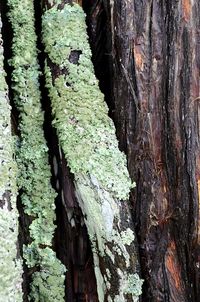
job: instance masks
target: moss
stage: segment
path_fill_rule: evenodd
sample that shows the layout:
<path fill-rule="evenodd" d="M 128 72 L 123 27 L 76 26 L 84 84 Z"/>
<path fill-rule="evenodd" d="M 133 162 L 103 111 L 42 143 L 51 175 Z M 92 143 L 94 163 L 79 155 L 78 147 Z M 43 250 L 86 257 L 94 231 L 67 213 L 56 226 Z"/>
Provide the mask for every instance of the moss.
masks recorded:
<path fill-rule="evenodd" d="M 64 268 L 51 249 L 53 235 L 55 228 L 55 209 L 54 200 L 56 195 L 50 183 L 51 174 L 48 159 L 48 150 L 44 136 L 43 127 L 44 115 L 41 108 L 40 99 L 39 83 L 38 79 L 39 75 L 39 68 L 37 60 L 36 38 L 34 26 L 34 12 L 32 0 L 8 0 L 9 10 L 9 19 L 11 23 L 13 31 L 13 41 L 12 48 L 13 56 L 10 62 L 13 68 L 12 79 L 12 88 L 14 92 L 14 100 L 19 113 L 20 143 L 17 154 L 17 159 L 20 173 L 18 184 L 22 192 L 21 199 L 24 206 L 24 211 L 34 219 L 30 226 L 30 235 L 33 243 L 24 249 L 24 259 L 32 258 L 36 261 L 26 263 L 30 266 L 38 266 L 39 272 L 33 275 L 32 290 L 30 295 L 30 299 L 34 297 L 34 301 L 41 301 L 40 297 L 46 295 L 46 299 L 52 295 L 51 292 L 59 292 L 58 299 L 55 297 L 54 301 L 62 301 L 64 296 L 63 280 Z M 55 259 L 49 263 L 49 267 L 52 267 L 45 279 L 41 277 L 41 286 L 38 286 L 35 278 L 39 279 L 40 274 L 42 275 L 44 270 L 42 257 L 44 252 L 39 246 L 50 246 L 44 250 L 50 253 L 46 259 Z M 57 281 L 53 283 L 49 282 L 53 276 Z M 40 288 L 43 289 L 41 294 Z"/>
<path fill-rule="evenodd" d="M 120 302 L 124 302 L 127 289 L 127 274 L 133 262 L 128 247 L 134 245 L 134 234 L 128 227 L 120 231 L 122 225 L 120 213 L 122 200 L 127 200 L 131 189 L 134 185 L 131 181 L 128 173 L 125 155 L 119 150 L 113 122 L 108 116 L 108 109 L 98 85 L 91 59 L 91 52 L 88 41 L 84 14 L 82 9 L 78 4 L 64 5 L 62 10 L 58 9 L 58 1 L 57 4 L 45 12 L 42 19 L 43 41 L 48 59 L 45 71 L 47 86 L 52 106 L 53 124 L 57 131 L 60 143 L 71 171 L 74 175 L 77 199 L 82 209 L 92 245 L 95 270 L 99 300 L 101 302 L 105 301 L 105 292 L 110 292 L 113 300 L 113 292 L 119 292 Z M 106 268 L 107 263 L 112 266 L 112 272 L 117 272 L 115 277 L 121 288 L 113 288 L 112 277 L 101 271 L 99 258 Z M 124 271 L 117 271 L 114 259 L 121 257 Z M 129 225 L 129 216 L 124 213 L 122 218 L 127 220 L 124 225 Z M 141 289 L 141 282 L 136 284 Z M 134 300 L 135 295 L 131 294 Z M 54 70 L 58 71 L 55 75 Z M 136 270 L 133 266 L 132 271 Z"/>
<path fill-rule="evenodd" d="M 21 286 L 22 280 L 22 268 L 21 261 L 17 255 L 18 217 L 18 213 L 16 207 L 17 192 L 16 181 L 16 175 L 17 169 L 13 154 L 14 154 L 14 141 L 11 132 L 11 109 L 8 98 L 8 90 L 5 79 L 5 74 L 3 66 L 3 48 L 1 34 L 1 29 L 2 25 L 0 19 L 0 247 L 1 251 L 0 256 L 0 300 L 7 302 L 22 302 L 22 290 Z"/>

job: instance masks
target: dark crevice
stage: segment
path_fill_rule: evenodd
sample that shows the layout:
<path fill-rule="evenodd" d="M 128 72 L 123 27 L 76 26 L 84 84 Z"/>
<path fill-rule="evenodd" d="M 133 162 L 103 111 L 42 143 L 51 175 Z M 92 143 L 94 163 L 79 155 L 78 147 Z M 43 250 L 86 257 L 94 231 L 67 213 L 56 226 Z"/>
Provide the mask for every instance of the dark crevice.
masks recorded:
<path fill-rule="evenodd" d="M 111 40 L 110 25 L 110 20 L 107 7 L 106 6 L 106 1 L 98 0 L 93 1 L 91 0 L 83 0 L 82 2 L 83 8 L 86 14 L 86 18 L 87 30 L 89 38 L 89 41 L 92 52 L 92 61 L 94 66 L 95 74 L 99 82 L 100 89 L 105 96 L 105 100 L 108 106 L 109 110 L 109 115 L 113 120 L 114 118 L 115 105 L 111 96 L 111 87 L 112 83 L 110 75 L 111 75 L 111 68 L 112 60 L 111 62 L 112 50 Z"/>
<path fill-rule="evenodd" d="M 74 50 L 72 50 L 69 56 L 69 62 L 77 65 L 80 63 L 78 63 L 80 55 L 82 54 L 82 51 Z"/>

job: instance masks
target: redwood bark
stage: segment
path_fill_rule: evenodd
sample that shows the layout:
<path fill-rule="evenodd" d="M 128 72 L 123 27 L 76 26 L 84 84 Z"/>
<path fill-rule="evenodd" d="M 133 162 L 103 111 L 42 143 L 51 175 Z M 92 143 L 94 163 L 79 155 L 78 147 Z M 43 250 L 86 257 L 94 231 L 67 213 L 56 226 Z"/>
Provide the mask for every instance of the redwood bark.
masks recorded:
<path fill-rule="evenodd" d="M 88 28 L 96 73 L 110 109 L 110 116 L 114 119 L 121 150 L 127 153 L 129 171 L 133 180 L 137 182 L 137 188 L 132 195 L 134 218 L 139 244 L 142 276 L 145 280 L 141 302 L 198 302 L 200 295 L 200 220 L 200 153 L 199 149 L 200 125 L 199 93 L 200 67 L 200 0 L 114 0 L 83 0 L 83 6 L 87 14 Z M 68 267 L 66 283 L 66 301 L 98 301 L 93 267 L 91 247 L 88 242 L 86 227 L 82 223 L 83 216 L 75 198 L 73 180 L 66 163 L 57 148 L 57 142 L 54 135 L 51 145 L 51 158 L 55 156 L 58 168 L 55 174 L 59 194 L 57 209 L 57 223 L 58 227 L 55 242 L 58 255 Z M 11 38 L 7 33 L 7 22 L 3 41 Z M 46 131 L 52 137 L 51 129 L 48 125 Z M 24 235 L 28 227 L 23 224 Z M 63 5 L 72 1 L 63 0 Z M 27 288 L 30 280 L 26 277 Z M 43 91 L 46 100 L 47 91 Z M 45 111 L 49 110 L 45 103 Z M 40 23 L 38 16 L 36 23 Z M 51 122 L 47 119 L 47 124 Z"/>
<path fill-rule="evenodd" d="M 145 1 L 137 0 L 133 1 L 117 0 L 91 3 L 84 1 L 88 14 L 88 24 L 94 53 L 98 53 L 98 43 L 101 31 L 107 32 L 107 40 L 112 39 L 111 47 L 108 42 L 106 47 L 102 47 L 97 60 L 94 55 L 94 60 L 98 65 L 105 53 L 109 54 L 110 68 L 111 91 L 104 91 L 113 97 L 111 107 L 114 111 L 114 117 L 121 148 L 127 153 L 129 170 L 130 174 L 137 183 L 137 189 L 133 196 L 133 202 L 138 239 L 140 244 L 140 258 L 145 284 L 142 301 L 166 301 L 175 302 L 198 301 L 200 294 L 200 285 L 199 264 L 200 256 L 199 197 L 200 191 L 199 106 L 200 35 L 199 31 L 200 21 L 200 4 L 198 0 Z M 103 12 L 107 15 L 106 23 L 107 29 L 100 28 L 96 25 L 101 23 Z M 98 73 L 103 74 L 105 70 L 101 69 Z"/>

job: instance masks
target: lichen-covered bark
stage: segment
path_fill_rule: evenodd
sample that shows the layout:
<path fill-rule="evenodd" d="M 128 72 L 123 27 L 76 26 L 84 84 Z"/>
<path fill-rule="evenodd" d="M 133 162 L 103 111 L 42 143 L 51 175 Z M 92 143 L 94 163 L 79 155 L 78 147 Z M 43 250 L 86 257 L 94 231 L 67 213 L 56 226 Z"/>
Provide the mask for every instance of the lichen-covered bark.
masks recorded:
<path fill-rule="evenodd" d="M 43 16 L 43 41 L 47 57 L 46 64 L 46 80 L 54 118 L 53 124 L 57 131 L 59 142 L 71 171 L 74 175 L 75 181 L 76 197 L 83 212 L 92 246 L 99 301 L 137 301 L 140 294 L 142 282 L 138 275 L 138 265 L 134 232 L 129 206 L 127 200 L 132 186 L 126 166 L 126 160 L 124 154 L 119 151 L 114 126 L 108 115 L 108 110 L 98 86 L 91 61 L 91 53 L 86 32 L 85 17 L 81 7 L 77 4 L 65 4 L 65 1 L 46 1 L 46 10 Z"/>
<path fill-rule="evenodd" d="M 2 23 L 0 18 L 0 251 L 1 249 L 0 256 L 0 300 L 7 302 L 22 302 L 22 265 L 18 251 L 18 212 L 16 207 L 17 195 L 16 177 L 17 167 L 14 158 L 14 140 L 11 131 L 11 109 L 8 97 L 8 90 L 5 79 L 5 75 L 3 63 L 3 44 L 1 36 Z"/>
<path fill-rule="evenodd" d="M 133 1 L 118 0 L 114 1 L 104 1 L 105 7 L 98 1 L 87 20 L 95 25 L 90 30 L 91 36 L 98 41 L 98 28 L 94 29 L 96 24 L 100 23 L 102 9 L 107 12 L 108 37 L 112 39 L 111 47 L 107 49 L 112 67 L 110 74 L 113 100 L 114 118 L 121 149 L 126 151 L 128 158 L 128 165 L 131 176 L 136 180 L 137 190 L 133 199 L 143 275 L 146 281 L 142 301 L 171 301 L 175 302 L 198 301 L 200 294 L 199 237 L 199 191 L 200 186 L 199 175 L 199 90 L 200 46 L 199 41 L 200 5 L 198 0 L 144 1 L 139 0 Z M 94 51 L 96 46 L 93 41 Z"/>
<path fill-rule="evenodd" d="M 8 0 L 9 14 L 9 18 L 13 32 L 12 48 L 13 56 L 10 62 L 13 68 L 12 77 L 12 86 L 14 97 L 14 101 L 19 113 L 19 124 L 20 136 L 18 144 L 17 159 L 20 173 L 18 183 L 21 190 L 21 201 L 24 207 L 24 212 L 30 216 L 31 223 L 29 227 L 30 237 L 30 242 L 24 247 L 23 256 L 26 261 L 26 265 L 33 270 L 29 270 L 32 279 L 29 300 L 35 301 L 64 301 L 64 279 L 65 267 L 57 258 L 55 253 L 52 248 L 52 241 L 55 228 L 54 222 L 55 218 L 55 209 L 54 200 L 56 195 L 50 183 L 51 174 L 48 159 L 48 151 L 43 131 L 43 125 L 44 119 L 40 101 L 39 80 L 38 82 L 39 72 L 37 59 L 36 36 L 34 26 L 34 12 L 32 0 Z"/>

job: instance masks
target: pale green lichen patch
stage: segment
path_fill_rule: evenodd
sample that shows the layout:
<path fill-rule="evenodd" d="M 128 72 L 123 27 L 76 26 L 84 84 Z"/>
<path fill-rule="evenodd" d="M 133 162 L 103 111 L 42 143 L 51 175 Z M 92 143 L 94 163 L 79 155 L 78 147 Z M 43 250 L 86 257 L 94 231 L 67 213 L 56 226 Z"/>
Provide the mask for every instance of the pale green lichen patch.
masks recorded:
<path fill-rule="evenodd" d="M 97 286 L 97 289 L 99 302 L 104 302 L 105 293 L 106 289 L 106 284 L 105 284 L 103 276 L 99 266 L 99 257 L 98 253 L 94 252 L 96 251 L 94 249 L 93 254 L 94 268 Z"/>
<path fill-rule="evenodd" d="M 129 228 L 125 229 L 127 230 L 121 232 L 122 242 L 124 245 L 129 245 L 134 241 L 135 237 L 133 230 L 132 230 Z"/>
<path fill-rule="evenodd" d="M 143 280 L 141 279 L 140 278 L 138 274 L 126 274 L 118 269 L 118 273 L 120 277 L 121 276 L 120 280 L 119 295 L 116 295 L 114 299 L 114 302 L 125 302 L 126 300 L 126 296 L 124 295 L 129 294 L 132 296 L 132 300 L 135 302 L 137 302 L 139 301 L 139 297 L 142 293 L 142 288 Z"/>
<path fill-rule="evenodd" d="M 127 280 L 127 286 L 125 290 L 125 293 L 129 293 L 136 297 L 137 297 L 142 294 L 142 290 L 143 280 L 141 280 L 138 274 L 129 274 Z"/>
<path fill-rule="evenodd" d="M 58 10 L 56 6 L 45 12 L 43 18 L 43 40 L 46 52 L 53 63 L 59 66 L 60 69 L 66 69 L 67 73 L 57 77 L 53 86 L 50 69 L 46 68 L 46 77 L 52 103 L 52 109 L 54 117 L 53 125 L 57 128 L 59 139 L 70 167 L 72 173 L 78 178 L 79 173 L 87 174 L 88 173 L 96 179 L 99 186 L 111 192 L 115 198 L 122 199 L 127 199 L 132 186 L 127 168 L 125 155 L 119 151 L 118 144 L 115 133 L 115 129 L 112 121 L 108 116 L 108 109 L 104 101 L 104 97 L 99 88 L 97 80 L 95 76 L 91 59 L 91 53 L 88 41 L 85 22 L 85 16 L 82 9 L 79 5 L 74 4 L 73 6 L 65 5 L 62 10 Z M 73 51 L 77 51 L 79 58 L 76 65 L 71 58 Z"/>
<path fill-rule="evenodd" d="M 108 192 L 102 190 L 96 191 L 95 187 L 91 185 L 90 178 L 79 175 L 79 180 L 75 183 L 77 197 L 84 214 L 86 215 L 86 219 L 88 231 L 91 240 L 93 241 L 97 240 L 98 244 L 98 249 L 101 255 L 103 256 L 105 252 L 105 241 L 113 241 L 113 223 L 114 217 L 117 217 L 119 213 L 116 203 L 112 197 Z M 105 210 L 102 206 L 105 202 L 107 205 L 107 215 L 103 215 Z"/>
<path fill-rule="evenodd" d="M 14 100 L 19 113 L 19 124 L 20 136 L 19 147 L 17 153 L 18 166 L 20 171 L 18 184 L 22 192 L 21 199 L 24 206 L 24 211 L 34 219 L 30 226 L 30 235 L 33 243 L 24 249 L 24 257 L 30 267 L 35 266 L 39 268 L 39 271 L 33 275 L 33 280 L 31 287 L 30 299 L 37 301 L 50 301 L 48 297 L 52 297 L 52 291 L 57 293 L 54 297 L 54 301 L 64 301 L 64 267 L 51 249 L 53 235 L 55 228 L 55 209 L 54 200 L 56 195 L 50 183 L 51 174 L 48 159 L 48 151 L 46 142 L 44 137 L 43 128 L 44 115 L 41 108 L 40 99 L 39 83 L 38 79 L 39 75 L 39 68 L 37 60 L 36 37 L 34 25 L 34 9 L 32 0 L 8 0 L 9 12 L 9 19 L 12 26 L 13 34 L 12 48 L 13 56 L 10 62 L 13 68 L 12 79 L 12 88 L 14 92 Z M 45 249 L 48 257 L 43 258 L 44 252 L 39 246 L 50 246 Z M 48 264 L 48 270 L 43 266 L 44 261 L 52 260 Z M 40 286 L 37 285 L 39 279 L 41 281 Z M 30 258 L 34 261 L 28 262 Z"/>
<path fill-rule="evenodd" d="M 134 240 L 134 234 L 132 230 L 128 227 L 125 231 L 119 232 L 119 230 L 115 230 L 114 223 L 114 219 L 118 221 L 118 224 L 120 224 L 119 210 L 119 205 L 113 198 L 111 194 L 105 190 L 97 188 L 97 183 L 95 187 L 91 182 L 90 178 L 87 175 L 86 177 L 79 175 L 79 178 L 75 184 L 77 197 L 82 210 L 86 217 L 86 222 L 91 241 L 94 242 L 97 240 L 98 244 L 98 250 L 101 256 L 108 254 L 114 264 L 115 260 L 115 256 L 106 245 L 107 242 L 112 242 L 112 248 L 115 253 L 119 255 L 124 257 L 127 269 L 130 264 L 130 256 L 127 250 L 126 246 L 132 244 Z"/>
<path fill-rule="evenodd" d="M 0 251 L 0 301 L 9 302 L 22 302 L 22 269 L 21 260 L 17 258 L 18 217 L 18 213 L 16 207 L 17 194 L 16 179 L 16 164 L 14 160 L 14 141 L 11 132 L 11 109 L 8 98 L 8 91 L 5 79 L 5 74 L 3 66 L 3 48 L 1 34 L 1 30 L 2 24 L 0 19 Z"/>
<path fill-rule="evenodd" d="M 39 272 L 35 272 L 32 277 L 33 281 L 31 284 L 31 297 L 32 301 L 37 302 L 45 302 L 64 301 L 63 298 L 65 273 L 65 269 L 57 258 L 55 252 L 51 248 L 47 247 L 43 249 L 38 249 L 37 245 L 33 244 L 32 250 L 29 254 L 30 245 L 28 248 L 27 246 L 26 257 L 28 267 L 36 266 L 40 267 Z M 31 252 L 35 249 L 35 256 L 36 257 L 32 258 L 33 253 Z"/>

